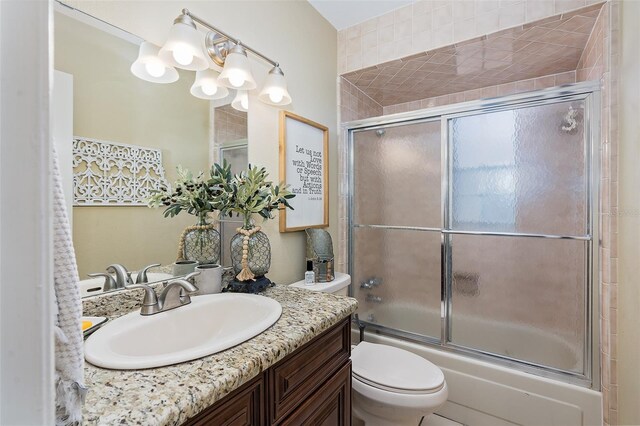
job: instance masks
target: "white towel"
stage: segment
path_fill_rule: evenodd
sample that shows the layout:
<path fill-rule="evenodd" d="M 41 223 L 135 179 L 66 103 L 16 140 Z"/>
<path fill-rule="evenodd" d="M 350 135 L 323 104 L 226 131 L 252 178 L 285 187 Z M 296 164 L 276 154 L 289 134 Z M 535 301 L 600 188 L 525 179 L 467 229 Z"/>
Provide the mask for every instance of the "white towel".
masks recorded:
<path fill-rule="evenodd" d="M 84 386 L 84 371 L 83 338 L 81 327 L 82 306 L 81 302 L 76 261 L 72 240 L 57 156 L 54 149 L 53 156 L 53 224 L 55 309 L 55 352 L 56 408 L 56 425 L 73 425 L 81 423 L 82 417 L 82 407 L 86 390 Z"/>

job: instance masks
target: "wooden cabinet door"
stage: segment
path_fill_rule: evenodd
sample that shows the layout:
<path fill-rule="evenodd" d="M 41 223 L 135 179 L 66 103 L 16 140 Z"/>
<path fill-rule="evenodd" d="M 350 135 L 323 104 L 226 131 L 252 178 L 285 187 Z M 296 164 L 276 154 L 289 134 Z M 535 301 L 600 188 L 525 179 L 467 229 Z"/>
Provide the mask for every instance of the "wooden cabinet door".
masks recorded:
<path fill-rule="evenodd" d="M 286 426 L 300 425 L 309 426 L 351 426 L 351 362 L 349 361 L 332 377 L 320 388 L 304 402 L 290 415 L 278 425 Z"/>
<path fill-rule="evenodd" d="M 222 399 L 196 416 L 188 420 L 184 425 L 195 426 L 261 426 L 265 424 L 264 401 L 265 397 L 264 392 L 264 384 L 263 375 L 259 376 Z"/>
<path fill-rule="evenodd" d="M 350 322 L 348 317 L 340 323 L 325 332 L 272 367 L 268 371 L 268 384 L 270 420 L 272 424 L 277 424 L 288 416 L 306 400 L 344 365 L 349 361 L 350 353 Z"/>

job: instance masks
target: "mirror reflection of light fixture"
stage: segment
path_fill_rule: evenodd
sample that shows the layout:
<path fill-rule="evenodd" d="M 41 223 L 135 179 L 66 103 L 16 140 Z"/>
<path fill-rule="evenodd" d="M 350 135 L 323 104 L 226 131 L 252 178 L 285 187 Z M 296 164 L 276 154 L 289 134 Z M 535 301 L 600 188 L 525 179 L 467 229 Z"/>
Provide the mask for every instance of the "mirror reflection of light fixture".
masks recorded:
<path fill-rule="evenodd" d="M 171 83 L 177 81 L 179 77 L 177 70 L 171 66 L 167 66 L 158 56 L 160 48 L 152 43 L 144 41 L 140 44 L 138 56 L 136 60 L 131 66 L 130 70 L 136 77 L 150 82 L 159 83 Z"/>
<path fill-rule="evenodd" d="M 283 105 L 287 105 L 291 103 L 291 98 L 288 92 L 285 77 L 284 79 L 284 74 L 278 65 L 276 65 L 270 71 L 266 79 L 262 90 L 258 98 L 260 100 L 265 103 L 278 106 Z"/>
<path fill-rule="evenodd" d="M 218 80 L 219 73 L 211 68 L 201 71 L 197 71 L 195 80 L 189 92 L 194 96 L 203 99 L 212 100 L 225 98 L 230 93 L 226 87 L 219 85 Z"/>
<path fill-rule="evenodd" d="M 231 49 L 226 56 L 224 66 L 219 78 L 219 82 L 224 86 L 238 90 L 251 90 L 256 88 L 257 86 L 251 72 L 250 65 L 245 48 L 241 44 L 237 44 L 231 48 Z"/>
<path fill-rule="evenodd" d="M 233 108 L 239 111 L 247 112 L 249 108 L 249 102 L 248 95 L 247 91 L 238 90 L 236 95 L 234 99 L 231 104 Z"/>
<path fill-rule="evenodd" d="M 201 34 L 197 31 L 197 27 L 191 18 L 184 12 L 174 20 L 174 23 L 169 32 L 167 40 L 161 49 L 159 55 L 166 63 L 179 68 L 192 71 L 198 71 L 208 68 L 208 63 L 203 51 Z"/>
<path fill-rule="evenodd" d="M 175 19 L 164 46 L 160 49 L 146 41 L 142 43 L 138 60 L 132 65 L 131 70 L 135 75 L 144 80 L 161 83 L 173 82 L 178 79 L 178 74 L 174 67 L 197 72 L 195 81 L 191 88 L 191 92 L 194 96 L 205 99 L 221 99 L 228 95 L 227 87 L 239 91 L 231 105 L 241 111 L 248 111 L 248 95 L 246 91 L 255 89 L 257 85 L 252 73 L 247 51 L 273 66 L 266 78 L 265 84 L 258 97 L 261 101 L 271 105 L 280 106 L 290 104 L 292 100 L 288 91 L 283 71 L 277 62 L 242 43 L 237 39 L 209 24 L 184 8 L 181 14 Z M 209 30 L 204 39 L 198 29 L 196 23 Z M 222 67 L 222 72 L 218 75 L 216 71 L 209 68 Z M 218 77 L 215 86 L 211 80 L 214 74 Z"/>

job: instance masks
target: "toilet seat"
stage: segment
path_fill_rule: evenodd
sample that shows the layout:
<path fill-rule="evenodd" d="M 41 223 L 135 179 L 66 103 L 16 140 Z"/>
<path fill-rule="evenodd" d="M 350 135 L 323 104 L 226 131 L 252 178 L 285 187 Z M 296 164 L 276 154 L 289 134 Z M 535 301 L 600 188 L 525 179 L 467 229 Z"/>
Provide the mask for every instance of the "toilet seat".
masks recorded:
<path fill-rule="evenodd" d="M 444 375 L 439 368 L 427 360 L 415 354 L 392 346 L 362 342 L 352 350 L 352 369 L 353 377 L 364 384 L 384 391 L 409 395 L 419 395 L 432 394 L 440 391 L 445 385 Z"/>

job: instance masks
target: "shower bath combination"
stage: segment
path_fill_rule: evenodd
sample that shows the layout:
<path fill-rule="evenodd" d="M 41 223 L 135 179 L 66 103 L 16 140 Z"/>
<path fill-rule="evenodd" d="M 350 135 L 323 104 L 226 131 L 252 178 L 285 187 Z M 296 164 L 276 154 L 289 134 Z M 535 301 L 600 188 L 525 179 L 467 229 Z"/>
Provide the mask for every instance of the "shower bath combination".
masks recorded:
<path fill-rule="evenodd" d="M 369 330 L 376 330 L 392 339 L 411 341 L 484 361 L 595 389 L 599 388 L 597 252 L 598 194 L 598 137 L 599 89 L 595 83 L 578 83 L 552 89 L 440 107 L 392 116 L 346 123 L 349 146 L 348 262 L 354 283 L 365 283 L 373 276 L 385 283 L 377 287 L 352 285 L 351 294 L 359 299 L 359 317 Z"/>

